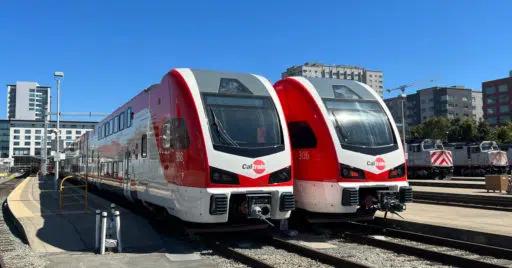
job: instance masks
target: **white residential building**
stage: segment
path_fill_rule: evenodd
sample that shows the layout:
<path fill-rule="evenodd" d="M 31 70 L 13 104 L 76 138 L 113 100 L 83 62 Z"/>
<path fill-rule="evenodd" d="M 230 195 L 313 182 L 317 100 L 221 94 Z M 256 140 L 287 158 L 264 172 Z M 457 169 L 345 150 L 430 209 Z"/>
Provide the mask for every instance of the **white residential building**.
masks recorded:
<path fill-rule="evenodd" d="M 44 126 L 43 122 L 38 121 L 18 120 L 1 120 L 4 121 L 10 122 L 9 150 L 8 157 L 11 158 L 17 156 L 41 156 L 41 151 L 43 138 Z M 64 147 L 70 145 L 72 141 L 79 137 L 86 132 L 92 130 L 97 122 L 68 121 L 60 121 L 60 128 L 61 134 L 60 138 L 63 142 Z M 51 140 L 56 138 L 56 135 L 51 133 L 56 133 L 56 122 L 52 120 L 49 124 L 48 129 L 47 143 L 48 155 L 50 155 L 51 145 Z"/>
<path fill-rule="evenodd" d="M 368 85 L 382 98 L 383 96 L 383 71 L 372 71 L 361 67 L 345 65 L 333 65 L 331 66 L 320 63 L 311 63 L 307 62 L 303 65 L 289 67 L 286 71 L 282 73 L 282 78 L 292 76 L 316 77 L 325 78 L 330 78 L 359 81 Z"/>
<path fill-rule="evenodd" d="M 44 120 L 44 114 L 50 110 L 50 87 L 46 86 L 41 86 L 35 82 L 23 82 L 19 81 L 13 85 L 7 85 L 7 118 L 11 120 Z M 47 118 L 50 118 L 49 114 Z"/>

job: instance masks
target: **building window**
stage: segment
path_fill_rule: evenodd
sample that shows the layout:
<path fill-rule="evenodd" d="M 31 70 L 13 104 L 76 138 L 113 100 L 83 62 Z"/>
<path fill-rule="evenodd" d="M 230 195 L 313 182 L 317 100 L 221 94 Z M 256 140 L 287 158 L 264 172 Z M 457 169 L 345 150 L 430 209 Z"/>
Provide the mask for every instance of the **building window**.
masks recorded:
<path fill-rule="evenodd" d="M 505 113 L 509 112 L 509 106 L 507 105 L 503 105 L 501 106 L 500 107 L 500 113 Z"/>
<path fill-rule="evenodd" d="M 500 124 L 503 124 L 507 122 L 508 121 L 510 121 L 511 117 L 508 115 L 504 115 L 506 116 L 500 116 Z"/>
<path fill-rule="evenodd" d="M 41 136 L 35 136 L 35 140 L 41 140 Z"/>
<path fill-rule="evenodd" d="M 496 93 L 496 88 L 494 86 L 490 86 L 490 87 L 485 88 L 485 93 L 488 94 L 492 94 Z"/>
<path fill-rule="evenodd" d="M 13 138 L 15 140 L 19 140 L 20 138 L 20 136 L 18 135 L 14 135 Z"/>
<path fill-rule="evenodd" d="M 497 122 L 496 118 L 487 118 L 487 121 L 489 125 L 495 125 Z"/>
<path fill-rule="evenodd" d="M 35 142 L 35 146 L 41 146 L 41 142 Z"/>
<path fill-rule="evenodd" d="M 25 136 L 25 140 L 30 140 L 31 138 L 31 136 Z"/>
<path fill-rule="evenodd" d="M 487 104 L 495 104 L 496 102 L 496 97 L 492 96 L 494 97 L 488 97 L 487 100 Z"/>
<path fill-rule="evenodd" d="M 29 141 L 25 141 L 24 144 L 26 146 L 30 146 L 31 144 L 31 142 Z"/>
<path fill-rule="evenodd" d="M 503 84 L 503 85 L 498 86 L 498 91 L 501 92 L 508 92 L 508 86 L 507 84 Z"/>
<path fill-rule="evenodd" d="M 487 110 L 487 114 L 495 114 L 495 110 L 496 112 L 495 108 L 488 108 Z"/>
<path fill-rule="evenodd" d="M 66 140 L 71 140 L 72 138 L 72 136 L 66 136 Z"/>
<path fill-rule="evenodd" d="M 18 129 L 14 129 L 14 132 L 12 133 L 16 134 L 20 134 L 20 130 Z"/>
<path fill-rule="evenodd" d="M 35 130 L 35 134 L 41 134 L 41 130 Z"/>
<path fill-rule="evenodd" d="M 25 132 L 25 134 L 31 134 L 31 130 L 30 129 L 26 129 Z"/>
<path fill-rule="evenodd" d="M 77 130 L 76 133 L 76 135 L 81 135 L 82 134 L 80 130 Z"/>
<path fill-rule="evenodd" d="M 14 142 L 13 143 L 14 146 L 19 146 L 20 144 L 20 142 L 18 141 L 16 141 Z"/>
<path fill-rule="evenodd" d="M 500 95 L 499 98 L 499 103 L 508 103 L 510 99 L 509 96 L 510 95 Z"/>
<path fill-rule="evenodd" d="M 66 135 L 68 135 L 72 134 L 72 131 L 71 130 L 67 130 L 66 133 Z"/>
<path fill-rule="evenodd" d="M 464 96 L 462 97 L 462 101 L 468 101 L 468 97 Z"/>

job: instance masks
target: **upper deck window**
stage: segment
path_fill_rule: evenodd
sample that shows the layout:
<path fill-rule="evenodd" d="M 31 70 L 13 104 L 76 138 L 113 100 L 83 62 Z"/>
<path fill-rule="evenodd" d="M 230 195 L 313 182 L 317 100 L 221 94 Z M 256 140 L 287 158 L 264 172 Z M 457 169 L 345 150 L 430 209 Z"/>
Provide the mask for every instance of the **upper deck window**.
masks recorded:
<path fill-rule="evenodd" d="M 248 94 L 253 95 L 253 92 L 250 90 L 243 84 L 238 80 L 233 78 L 221 78 L 220 80 L 219 89 L 219 93 L 244 94 Z"/>
<path fill-rule="evenodd" d="M 360 96 L 348 87 L 343 85 L 333 85 L 334 96 L 335 98 L 344 99 L 362 99 L 362 97 Z"/>

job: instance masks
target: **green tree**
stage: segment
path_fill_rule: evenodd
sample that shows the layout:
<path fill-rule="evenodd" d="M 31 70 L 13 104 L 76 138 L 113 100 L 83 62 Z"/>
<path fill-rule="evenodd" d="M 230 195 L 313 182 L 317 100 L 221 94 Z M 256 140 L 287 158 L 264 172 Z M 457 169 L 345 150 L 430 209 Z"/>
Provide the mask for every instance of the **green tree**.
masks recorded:
<path fill-rule="evenodd" d="M 477 127 L 476 122 L 472 119 L 466 119 L 461 123 L 460 127 L 461 131 L 461 136 L 460 134 L 461 141 L 473 141 L 477 140 Z"/>
<path fill-rule="evenodd" d="M 415 126 L 410 130 L 409 135 L 409 139 L 413 140 L 416 139 L 423 139 L 425 138 L 423 132 L 423 125 L 420 124 L 420 125 Z"/>
<path fill-rule="evenodd" d="M 491 130 L 486 120 L 482 120 L 482 119 L 478 122 L 477 131 L 477 136 L 476 140 L 480 141 L 487 140 L 490 138 Z"/>
<path fill-rule="evenodd" d="M 458 142 L 462 141 L 461 128 L 462 122 L 460 118 L 457 118 L 450 120 L 450 124 L 448 132 L 448 137 L 447 135 L 448 142 Z"/>
<path fill-rule="evenodd" d="M 423 124 L 423 135 L 425 138 L 438 139 L 445 141 L 447 140 L 447 134 L 450 126 L 450 122 L 445 118 L 441 117 L 437 117 L 430 119 L 426 120 Z"/>

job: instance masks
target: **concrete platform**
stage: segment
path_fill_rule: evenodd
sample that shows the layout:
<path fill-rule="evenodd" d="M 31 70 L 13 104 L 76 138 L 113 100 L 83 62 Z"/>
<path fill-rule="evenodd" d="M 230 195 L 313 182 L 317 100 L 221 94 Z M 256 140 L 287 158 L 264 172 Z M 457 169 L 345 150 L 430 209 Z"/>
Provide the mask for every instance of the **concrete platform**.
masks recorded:
<path fill-rule="evenodd" d="M 83 198 L 79 197 L 70 197 L 76 199 L 67 201 L 79 201 L 83 204 L 64 206 L 61 215 L 59 211 L 58 199 L 55 194 L 53 180 L 34 177 L 28 177 L 17 188 L 12 191 L 7 200 L 9 208 L 16 219 L 30 246 L 35 252 L 50 253 L 48 260 L 52 263 L 51 267 L 68 267 L 73 266 L 86 267 L 119 267 L 122 262 L 122 267 L 142 267 L 145 260 L 159 267 L 186 267 L 184 261 L 180 261 L 179 265 L 164 253 L 187 255 L 195 252 L 179 242 L 161 236 L 153 230 L 148 221 L 144 218 L 120 207 L 117 208 L 121 215 L 121 227 L 123 250 L 123 254 L 116 254 L 98 255 L 94 254 L 95 232 L 95 212 L 98 208 L 103 211 L 110 211 L 110 203 L 103 199 L 90 193 L 88 195 L 88 209 L 84 211 Z M 216 267 L 212 263 L 206 262 L 196 257 L 189 264 L 197 266 Z M 80 187 L 67 190 L 77 194 L 84 192 Z M 135 258 L 141 261 L 128 261 Z"/>
<path fill-rule="evenodd" d="M 405 228 L 422 229 L 427 233 L 433 233 L 438 232 L 438 234 L 448 238 L 461 239 L 472 242 L 512 248 L 512 212 L 507 212 L 488 210 L 434 205 L 426 204 L 412 203 L 407 205 L 407 210 L 400 214 L 404 219 L 392 214 L 388 214 L 388 218 L 394 223 L 405 227 Z M 377 211 L 376 220 L 383 219 L 384 213 Z"/>
<path fill-rule="evenodd" d="M 438 180 L 408 180 L 410 185 L 413 186 L 439 187 L 454 188 L 478 189 L 485 189 L 485 182 L 483 181 L 476 181 L 472 180 L 464 181 L 439 180 Z"/>
<path fill-rule="evenodd" d="M 487 192 L 487 190 L 483 189 L 477 189 L 457 188 L 435 187 L 413 186 L 413 192 L 421 192 L 442 193 L 459 194 L 464 195 L 485 196 L 491 198 L 495 197 L 502 198 L 510 198 L 510 201 L 512 201 L 512 195 L 506 194 L 506 191 L 500 192 L 495 192 L 491 191 Z"/>

